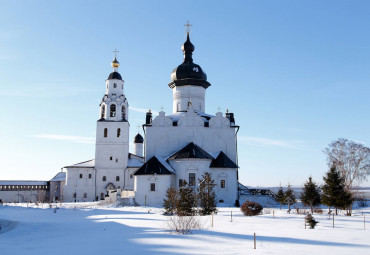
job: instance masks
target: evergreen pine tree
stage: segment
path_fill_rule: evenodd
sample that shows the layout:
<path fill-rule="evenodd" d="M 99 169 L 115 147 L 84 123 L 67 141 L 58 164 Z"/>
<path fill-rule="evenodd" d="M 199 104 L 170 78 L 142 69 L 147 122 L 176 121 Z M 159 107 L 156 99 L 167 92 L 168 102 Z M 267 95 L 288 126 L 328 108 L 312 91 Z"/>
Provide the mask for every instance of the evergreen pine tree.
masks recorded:
<path fill-rule="evenodd" d="M 296 199 L 293 191 L 291 188 L 291 186 L 289 183 L 287 189 L 284 194 L 284 200 L 286 204 L 287 199 L 290 198 L 292 202 L 292 204 L 295 204 L 296 203 Z"/>
<path fill-rule="evenodd" d="M 175 188 L 171 187 L 167 189 L 166 195 L 166 199 L 164 199 L 164 201 L 163 206 L 165 210 L 165 214 L 174 215 L 172 214 L 176 213 L 177 204 L 179 199 L 178 196 L 179 196 L 178 192 Z"/>
<path fill-rule="evenodd" d="M 280 210 L 283 203 L 284 205 L 285 194 L 284 196 L 284 191 L 281 185 L 280 186 L 280 187 L 277 193 L 276 200 L 276 201 L 280 203 Z"/>
<path fill-rule="evenodd" d="M 334 165 L 331 168 L 323 178 L 325 183 L 322 188 L 323 193 L 321 198 L 322 203 L 330 207 L 330 206 L 335 207 L 335 212 L 337 216 L 338 213 L 338 208 L 345 208 L 351 205 L 353 200 L 352 196 L 350 192 L 346 191 L 344 179 Z"/>
<path fill-rule="evenodd" d="M 313 207 L 319 205 L 321 201 L 320 196 L 321 198 L 321 191 L 318 185 L 314 182 L 312 182 L 312 177 L 309 177 L 309 179 L 304 185 L 304 187 L 301 193 L 301 199 L 302 203 L 306 206 L 310 206 L 311 212 L 313 215 Z"/>
<path fill-rule="evenodd" d="M 203 215 L 208 215 L 216 211 L 216 197 L 215 193 L 213 189 L 215 185 L 215 181 L 211 178 L 211 174 L 207 172 L 201 177 L 204 179 L 200 180 L 199 178 L 198 198 L 200 209 L 200 214 Z"/>
<path fill-rule="evenodd" d="M 179 199 L 177 205 L 177 214 L 180 216 L 190 216 L 194 214 L 194 208 L 196 205 L 196 200 L 194 192 L 192 188 L 192 186 L 191 188 L 185 180 L 184 183 L 182 187 L 180 187 L 179 194 Z"/>

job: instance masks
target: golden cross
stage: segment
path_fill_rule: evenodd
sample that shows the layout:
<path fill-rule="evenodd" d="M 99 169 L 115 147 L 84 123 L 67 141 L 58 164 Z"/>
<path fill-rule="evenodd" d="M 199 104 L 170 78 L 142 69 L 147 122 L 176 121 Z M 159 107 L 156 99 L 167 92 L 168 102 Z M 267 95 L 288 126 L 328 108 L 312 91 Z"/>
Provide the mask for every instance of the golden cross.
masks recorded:
<path fill-rule="evenodd" d="M 116 58 L 119 52 L 117 49 L 114 49 L 113 53 L 114 53 L 115 58 Z"/>
<path fill-rule="evenodd" d="M 185 29 L 188 34 L 189 34 L 191 29 L 192 25 L 190 25 L 189 21 L 186 22 L 188 23 L 183 26 L 187 27 Z"/>

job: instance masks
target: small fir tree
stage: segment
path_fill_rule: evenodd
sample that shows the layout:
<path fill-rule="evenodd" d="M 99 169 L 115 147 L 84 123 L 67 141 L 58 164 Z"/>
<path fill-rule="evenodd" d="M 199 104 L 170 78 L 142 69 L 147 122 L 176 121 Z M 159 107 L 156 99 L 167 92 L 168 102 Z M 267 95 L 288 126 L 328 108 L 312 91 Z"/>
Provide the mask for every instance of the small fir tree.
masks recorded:
<path fill-rule="evenodd" d="M 202 176 L 202 180 L 199 179 L 198 198 L 198 200 L 200 208 L 200 214 L 203 215 L 209 215 L 214 212 L 216 211 L 216 195 L 214 191 L 215 182 L 211 177 L 211 173 L 207 172 Z"/>
<path fill-rule="evenodd" d="M 313 207 L 319 205 L 321 202 L 321 191 L 319 187 L 316 183 L 312 181 L 312 177 L 309 177 L 309 179 L 304 185 L 304 187 L 301 194 L 301 199 L 302 203 L 306 206 L 310 206 L 311 212 L 313 215 Z"/>
<path fill-rule="evenodd" d="M 284 202 L 285 198 L 284 191 L 281 185 L 280 186 L 280 187 L 277 193 L 276 200 L 276 201 L 280 203 L 280 210 L 281 208 L 281 207 Z"/>
<path fill-rule="evenodd" d="M 286 192 L 285 190 L 284 197 L 284 201 L 287 201 L 288 198 L 290 198 L 292 202 L 292 204 L 295 204 L 296 203 L 296 199 L 293 191 L 290 184 L 289 183 Z"/>
<path fill-rule="evenodd" d="M 177 214 L 180 216 L 189 216 L 194 215 L 194 208 L 196 205 L 196 198 L 193 190 L 192 187 L 191 188 L 185 180 L 182 187 L 180 187 L 179 194 L 179 199 L 177 205 Z"/>
<path fill-rule="evenodd" d="M 166 195 L 166 199 L 164 199 L 164 201 L 163 206 L 165 210 L 165 214 L 170 215 L 172 215 L 176 213 L 177 204 L 179 199 L 179 195 L 177 190 L 175 188 L 171 187 L 167 189 Z"/>
<path fill-rule="evenodd" d="M 319 221 L 316 221 L 314 217 L 310 214 L 309 214 L 305 217 L 306 223 L 307 224 L 310 226 L 310 229 L 314 229 L 318 222 Z"/>
<path fill-rule="evenodd" d="M 335 214 L 338 215 L 338 208 L 347 208 L 352 204 L 353 200 L 351 193 L 345 189 L 345 184 L 344 179 L 334 165 L 333 165 L 323 178 L 324 180 L 324 184 L 322 187 L 322 192 L 323 192 L 321 200 L 322 203 L 330 207 L 335 207 Z"/>

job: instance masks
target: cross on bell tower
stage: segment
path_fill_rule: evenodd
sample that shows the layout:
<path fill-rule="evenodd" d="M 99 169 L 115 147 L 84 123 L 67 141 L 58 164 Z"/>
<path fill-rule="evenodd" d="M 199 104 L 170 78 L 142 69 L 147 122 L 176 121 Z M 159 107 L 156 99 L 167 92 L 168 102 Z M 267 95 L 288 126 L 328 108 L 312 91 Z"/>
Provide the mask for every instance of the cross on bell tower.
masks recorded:
<path fill-rule="evenodd" d="M 190 25 L 189 21 L 186 22 L 188 23 L 184 25 L 186 34 L 187 35 L 190 33 L 192 25 Z"/>

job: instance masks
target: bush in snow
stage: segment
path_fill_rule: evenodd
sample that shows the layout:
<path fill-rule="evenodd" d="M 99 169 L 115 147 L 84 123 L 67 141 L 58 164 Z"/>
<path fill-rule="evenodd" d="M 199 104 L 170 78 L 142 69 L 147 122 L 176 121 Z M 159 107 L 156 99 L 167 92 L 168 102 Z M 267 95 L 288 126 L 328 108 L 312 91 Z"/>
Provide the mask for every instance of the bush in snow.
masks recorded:
<path fill-rule="evenodd" d="M 178 233 L 185 234 L 189 233 L 193 230 L 197 229 L 201 229 L 203 228 L 199 218 L 195 216 L 169 216 L 168 219 L 166 227 L 169 231 L 172 231 Z"/>
<path fill-rule="evenodd" d="M 310 227 L 310 229 L 314 229 L 317 223 L 318 223 L 311 214 L 308 214 L 305 218 L 306 222 Z"/>
<path fill-rule="evenodd" d="M 240 209 L 245 214 L 243 215 L 250 216 L 254 216 L 260 214 L 263 209 L 263 207 L 259 204 L 255 202 L 250 201 L 246 200 L 242 205 Z"/>

